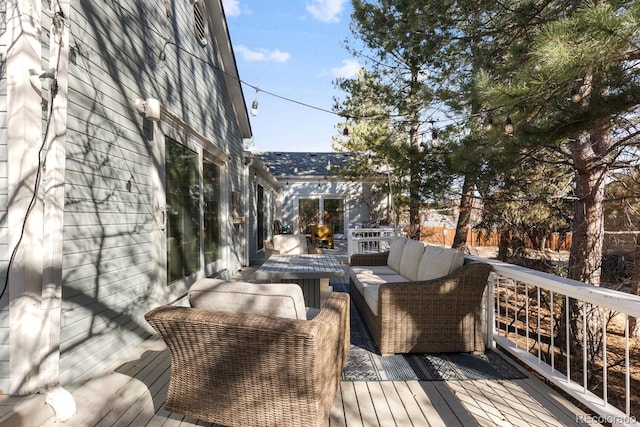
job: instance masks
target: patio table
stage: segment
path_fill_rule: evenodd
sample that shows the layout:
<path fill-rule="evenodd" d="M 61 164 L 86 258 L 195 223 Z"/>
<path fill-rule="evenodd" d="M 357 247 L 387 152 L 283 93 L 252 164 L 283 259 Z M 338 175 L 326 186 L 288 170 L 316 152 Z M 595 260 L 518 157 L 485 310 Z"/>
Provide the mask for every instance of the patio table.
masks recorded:
<path fill-rule="evenodd" d="M 337 257 L 331 254 L 301 254 L 299 255 L 272 255 L 256 270 L 255 275 L 258 280 L 270 281 L 272 283 L 296 283 L 302 287 L 306 307 L 320 308 L 323 306 L 331 292 L 329 284 L 330 278 L 344 278 L 345 270 L 340 264 Z"/>

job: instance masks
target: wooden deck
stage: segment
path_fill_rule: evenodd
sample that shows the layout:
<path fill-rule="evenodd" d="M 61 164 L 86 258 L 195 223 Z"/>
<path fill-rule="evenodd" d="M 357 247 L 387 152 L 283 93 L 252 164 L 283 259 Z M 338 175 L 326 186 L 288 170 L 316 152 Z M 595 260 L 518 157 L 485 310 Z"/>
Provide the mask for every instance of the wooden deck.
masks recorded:
<path fill-rule="evenodd" d="M 328 426 L 384 426 L 553 426 L 578 425 L 577 414 L 584 413 L 534 377 L 520 380 L 482 381 L 458 381 L 342 382 L 333 406 Z M 165 411 L 162 407 L 168 383 L 170 368 L 169 355 L 163 342 L 157 338 L 151 338 L 132 351 L 131 355 L 103 375 L 90 380 L 73 393 L 77 406 L 77 414 L 66 423 L 56 422 L 51 409 L 40 395 L 22 399 L 0 396 L 0 426 L 37 426 L 58 427 L 66 425 L 73 426 L 193 426 L 213 425 Z"/>
<path fill-rule="evenodd" d="M 533 376 L 526 379 L 512 380 L 452 381 L 342 382 L 333 405 L 328 427 L 448 426 L 561 426 L 585 424 L 579 422 L 585 413 Z M 170 373 L 170 363 L 168 351 L 160 338 L 153 337 L 134 349 L 129 355 L 104 374 L 94 378 L 73 392 L 78 413 L 66 423 L 57 422 L 50 406 L 46 405 L 42 395 L 19 398 L 0 395 L 0 427 L 123 426 L 213 426 L 211 424 L 164 411 L 163 406 Z M 240 272 L 236 279 L 253 281 L 253 267 Z M 346 253 L 346 243 L 337 241 L 335 253 Z"/>

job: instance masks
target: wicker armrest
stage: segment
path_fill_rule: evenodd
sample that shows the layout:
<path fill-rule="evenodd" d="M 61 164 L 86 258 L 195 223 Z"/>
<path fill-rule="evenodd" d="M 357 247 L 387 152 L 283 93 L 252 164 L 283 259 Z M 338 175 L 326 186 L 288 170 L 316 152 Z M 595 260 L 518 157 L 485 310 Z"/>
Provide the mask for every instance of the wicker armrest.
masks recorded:
<path fill-rule="evenodd" d="M 355 254 L 351 255 L 350 261 L 350 265 L 355 266 L 362 266 L 387 265 L 387 260 L 390 252 L 380 252 L 382 253 L 364 254 Z"/>
<path fill-rule="evenodd" d="M 325 425 L 340 379 L 340 375 L 346 356 L 345 333 L 348 340 L 348 320 L 349 300 L 345 294 L 333 293 L 316 318 L 310 321 L 172 306 L 162 306 L 148 312 L 144 317 L 164 340 L 171 354 L 171 377 L 165 405 L 167 410 L 218 424 L 251 426 L 268 425 L 296 426 L 301 425 Z"/>
<path fill-rule="evenodd" d="M 441 351 L 484 352 L 484 340 L 480 331 L 482 299 L 491 268 L 489 264 L 472 262 L 465 265 L 448 276 L 428 281 L 385 284 L 379 287 L 378 316 L 380 323 L 380 330 L 385 334 L 380 347 L 397 349 L 400 345 L 404 349 L 392 352 L 437 352 Z"/>

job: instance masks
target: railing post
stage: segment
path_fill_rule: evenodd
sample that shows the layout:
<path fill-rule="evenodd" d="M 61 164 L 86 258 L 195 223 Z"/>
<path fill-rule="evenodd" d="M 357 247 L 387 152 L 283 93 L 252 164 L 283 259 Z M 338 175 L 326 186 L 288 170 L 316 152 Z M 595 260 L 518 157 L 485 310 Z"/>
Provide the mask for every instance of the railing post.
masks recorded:
<path fill-rule="evenodd" d="M 495 289 L 495 283 L 497 276 L 495 273 L 491 272 L 488 277 L 487 286 L 485 290 L 485 296 L 483 299 L 483 330 L 485 333 L 485 346 L 491 349 L 495 348 L 495 342 L 493 338 L 495 327 L 495 295 L 494 297 Z"/>

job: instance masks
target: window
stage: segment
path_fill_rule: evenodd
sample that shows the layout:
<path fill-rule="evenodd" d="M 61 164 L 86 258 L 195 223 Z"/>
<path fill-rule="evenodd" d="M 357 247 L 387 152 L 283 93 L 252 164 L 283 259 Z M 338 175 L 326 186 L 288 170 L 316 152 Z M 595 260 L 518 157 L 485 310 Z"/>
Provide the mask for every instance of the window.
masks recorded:
<path fill-rule="evenodd" d="M 334 234 L 345 234 L 344 225 L 344 200 L 340 199 L 324 199 L 323 222 L 332 227 Z"/>
<path fill-rule="evenodd" d="M 319 219 L 320 207 L 318 199 L 299 199 L 299 232 L 305 234 L 310 234 L 312 225 L 316 225 L 319 223 Z"/>
<path fill-rule="evenodd" d="M 256 201 L 257 213 L 256 217 L 257 225 L 257 247 L 259 251 L 264 248 L 265 230 L 264 223 L 265 219 L 265 215 L 264 208 L 265 210 L 264 199 L 264 187 L 258 184 L 257 189 Z"/>
<path fill-rule="evenodd" d="M 204 230 L 203 234 L 204 252 L 204 260 L 207 265 L 214 262 L 220 258 L 220 211 L 219 207 L 220 203 L 220 176 L 219 167 L 212 163 L 205 161 L 203 165 L 203 184 L 204 206 Z"/>
<path fill-rule="evenodd" d="M 196 37 L 200 44 L 205 45 L 208 43 L 207 36 L 208 35 L 207 28 L 207 19 L 205 10 L 203 5 L 200 1 L 196 0 L 194 3 L 194 15 L 195 33 Z"/>

